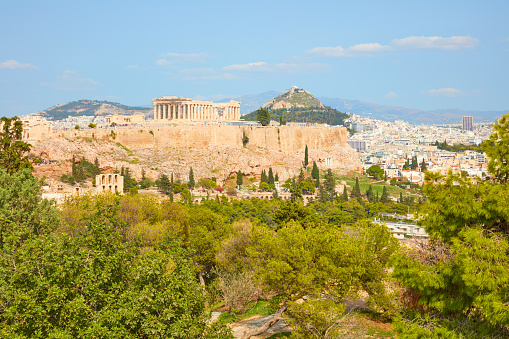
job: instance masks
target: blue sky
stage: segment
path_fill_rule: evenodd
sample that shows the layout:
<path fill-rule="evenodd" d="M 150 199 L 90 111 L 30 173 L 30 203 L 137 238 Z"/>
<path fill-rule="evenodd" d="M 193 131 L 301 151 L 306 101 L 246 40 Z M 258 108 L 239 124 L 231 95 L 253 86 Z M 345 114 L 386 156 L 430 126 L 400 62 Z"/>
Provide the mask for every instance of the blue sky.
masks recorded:
<path fill-rule="evenodd" d="M 350 99 L 429 110 L 450 107 L 485 110 L 509 110 L 509 1 L 389 1 L 155 1 L 44 1 L 2 0 L 0 6 L 0 116 L 22 115 L 45 109 L 58 104 L 81 99 L 109 100 L 129 105 L 151 105 L 151 98 L 170 95 L 213 100 L 275 90 L 281 92 L 294 85 L 306 89 L 316 96 Z"/>

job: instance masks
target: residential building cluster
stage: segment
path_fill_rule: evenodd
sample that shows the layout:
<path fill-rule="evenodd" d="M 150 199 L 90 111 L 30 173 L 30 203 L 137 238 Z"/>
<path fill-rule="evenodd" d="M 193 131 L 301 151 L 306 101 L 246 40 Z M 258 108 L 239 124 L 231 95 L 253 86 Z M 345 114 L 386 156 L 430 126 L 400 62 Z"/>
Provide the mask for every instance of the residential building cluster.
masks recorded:
<path fill-rule="evenodd" d="M 364 170 L 376 164 L 384 170 L 388 178 L 403 177 L 414 183 L 422 184 L 425 174 L 420 170 L 423 160 L 428 170 L 445 174 L 451 169 L 458 172 L 465 171 L 471 176 L 485 177 L 487 173 L 487 160 L 484 152 L 468 151 L 457 153 L 439 149 L 436 145 L 437 141 L 441 143 L 445 142 L 449 145 L 461 144 L 466 145 L 480 145 L 491 133 L 492 124 L 474 124 L 471 117 L 466 117 L 457 124 L 449 125 L 412 125 L 399 119 L 392 123 L 350 114 L 350 118 L 344 123 L 350 128 L 355 130 L 354 134 L 349 137 L 348 144 L 358 151 Z M 411 170 L 403 170 L 406 161 L 411 161 L 415 156 L 419 165 L 417 169 Z"/>

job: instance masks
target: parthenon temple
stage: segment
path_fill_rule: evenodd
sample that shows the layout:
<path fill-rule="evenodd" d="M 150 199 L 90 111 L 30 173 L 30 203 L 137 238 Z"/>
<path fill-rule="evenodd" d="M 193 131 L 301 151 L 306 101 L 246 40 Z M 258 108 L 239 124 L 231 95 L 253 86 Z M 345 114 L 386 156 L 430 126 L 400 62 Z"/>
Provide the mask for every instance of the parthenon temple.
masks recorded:
<path fill-rule="evenodd" d="M 173 121 L 223 121 L 240 120 L 240 102 L 231 100 L 229 103 L 215 103 L 208 101 L 198 101 L 187 98 L 171 96 L 167 96 L 154 99 L 154 121 L 158 122 Z"/>

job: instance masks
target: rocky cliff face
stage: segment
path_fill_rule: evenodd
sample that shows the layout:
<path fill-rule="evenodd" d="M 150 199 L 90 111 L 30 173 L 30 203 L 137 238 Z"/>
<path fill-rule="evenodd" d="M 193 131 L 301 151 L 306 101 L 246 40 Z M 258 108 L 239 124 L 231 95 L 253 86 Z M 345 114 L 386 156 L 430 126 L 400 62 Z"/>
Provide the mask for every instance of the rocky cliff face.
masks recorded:
<path fill-rule="evenodd" d="M 154 180 L 163 173 L 168 174 L 174 173 L 175 179 L 188 180 L 189 167 L 193 167 L 195 178 L 203 177 L 207 178 L 216 177 L 219 182 L 223 182 L 239 170 L 246 176 L 259 177 L 261 171 L 272 167 L 282 181 L 299 174 L 304 157 L 305 146 L 309 145 L 309 162 L 316 161 L 321 170 L 329 168 L 338 173 L 361 171 L 361 165 L 357 154 L 346 142 L 346 132 L 344 128 L 262 127 L 256 128 L 219 125 L 207 126 L 150 127 L 143 129 L 132 129 L 71 131 L 58 133 L 52 138 L 33 142 L 32 153 L 47 159 L 59 161 L 60 165 L 53 168 L 40 166 L 35 173 L 43 173 L 47 176 L 58 178 L 66 171 L 70 172 L 69 160 L 73 155 L 82 156 L 91 162 L 97 157 L 102 168 L 111 167 L 120 169 L 121 165 L 130 168 L 136 178 L 140 180 L 142 169 L 146 169 L 146 176 Z M 244 133 L 250 139 L 246 147 L 241 146 Z M 114 140 L 111 131 L 115 134 Z"/>

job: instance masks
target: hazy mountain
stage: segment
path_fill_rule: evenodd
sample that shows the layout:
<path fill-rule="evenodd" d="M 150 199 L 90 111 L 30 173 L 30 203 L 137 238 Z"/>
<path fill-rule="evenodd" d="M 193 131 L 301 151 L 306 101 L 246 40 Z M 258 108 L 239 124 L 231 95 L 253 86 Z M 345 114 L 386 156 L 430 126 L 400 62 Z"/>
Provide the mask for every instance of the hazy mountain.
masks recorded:
<path fill-rule="evenodd" d="M 77 116 L 110 115 L 117 114 L 126 115 L 143 114 L 147 117 L 153 117 L 153 109 L 149 107 L 132 107 L 113 102 L 90 100 L 80 100 L 58 105 L 36 113 L 37 114 L 45 117 L 51 120 L 61 120 L 71 116 Z"/>

